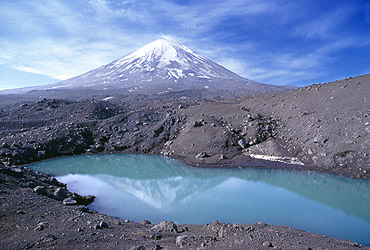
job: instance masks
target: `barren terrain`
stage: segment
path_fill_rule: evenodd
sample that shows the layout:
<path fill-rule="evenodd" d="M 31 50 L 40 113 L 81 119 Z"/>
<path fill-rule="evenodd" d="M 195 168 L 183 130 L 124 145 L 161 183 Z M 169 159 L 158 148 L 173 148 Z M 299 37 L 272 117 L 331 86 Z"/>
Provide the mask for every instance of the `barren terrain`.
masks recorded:
<path fill-rule="evenodd" d="M 186 249 L 237 249 L 270 247 L 280 249 L 341 249 L 366 248 L 359 245 L 285 227 L 264 225 L 234 225 L 216 222 L 210 225 L 179 225 L 175 231 L 171 223 L 163 224 L 164 229 L 155 228 L 147 222 L 140 224 L 107 217 L 77 205 L 68 206 L 55 199 L 56 189 L 65 187 L 48 176 L 15 166 L 51 158 L 71 155 L 105 153 L 138 153 L 159 154 L 181 159 L 191 165 L 209 167 L 228 167 L 233 166 L 287 168 L 321 171 L 361 178 L 370 178 L 370 74 L 326 84 L 318 84 L 285 92 L 252 98 L 205 98 L 201 92 L 190 92 L 170 93 L 149 97 L 141 95 L 131 97 L 109 94 L 96 94 L 93 98 L 83 99 L 66 96 L 60 93 L 40 98 L 39 95 L 0 96 L 0 176 L 1 194 L 0 241 L 2 249 L 45 248 L 63 248 L 162 249 L 172 249 L 182 246 Z M 88 204 L 92 197 L 83 197 L 67 192 L 67 197 L 74 197 L 78 204 Z"/>

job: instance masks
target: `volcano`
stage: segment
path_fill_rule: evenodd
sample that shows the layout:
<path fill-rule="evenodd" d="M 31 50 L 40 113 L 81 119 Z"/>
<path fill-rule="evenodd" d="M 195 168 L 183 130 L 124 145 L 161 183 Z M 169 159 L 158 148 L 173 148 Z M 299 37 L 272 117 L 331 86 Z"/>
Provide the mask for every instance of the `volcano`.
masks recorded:
<path fill-rule="evenodd" d="M 122 94 L 136 93 L 149 94 L 157 94 L 187 90 L 201 89 L 210 92 L 248 94 L 263 93 L 276 91 L 286 88 L 279 86 L 259 83 L 242 77 L 218 64 L 200 55 L 183 45 L 164 39 L 159 39 L 131 53 L 108 64 L 83 74 L 58 83 L 31 88 L 27 88 L 27 90 L 66 90 L 70 89 L 107 90 L 116 90 Z"/>

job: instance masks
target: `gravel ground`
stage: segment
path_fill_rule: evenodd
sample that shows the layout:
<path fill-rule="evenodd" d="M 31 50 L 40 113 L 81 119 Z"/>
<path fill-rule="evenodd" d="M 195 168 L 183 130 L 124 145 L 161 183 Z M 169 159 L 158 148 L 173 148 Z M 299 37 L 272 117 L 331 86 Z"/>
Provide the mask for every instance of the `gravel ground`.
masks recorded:
<path fill-rule="evenodd" d="M 89 248 L 145 249 L 160 249 L 156 244 L 168 250 L 182 245 L 186 249 L 206 248 L 213 249 L 263 249 L 265 245 L 279 249 L 347 249 L 363 247 L 359 245 L 285 227 L 262 225 L 233 225 L 215 222 L 211 225 L 177 225 L 179 232 L 157 232 L 153 225 L 121 221 L 87 210 L 81 206 L 92 201 L 92 197 L 83 197 L 68 192 L 55 194 L 58 187 L 64 190 L 64 186 L 47 176 L 30 172 L 14 166 L 51 158 L 71 155 L 105 153 L 138 153 L 159 154 L 181 159 L 189 164 L 197 166 L 239 166 L 307 169 L 345 175 L 358 178 L 370 178 L 370 74 L 330 83 L 315 85 L 257 98 L 217 99 L 189 98 L 185 92 L 152 97 L 143 96 L 116 98 L 103 101 L 106 96 L 97 96 L 93 99 L 41 98 L 34 96 L 3 96 L 0 101 L 0 143 L 1 187 L 0 191 L 1 213 L 1 249 L 46 248 Z M 61 201 L 65 194 L 79 205 L 66 206 Z M 171 222 L 163 225 L 171 227 Z M 74 203 L 67 199 L 66 204 Z M 29 182 L 35 182 L 35 187 Z"/>

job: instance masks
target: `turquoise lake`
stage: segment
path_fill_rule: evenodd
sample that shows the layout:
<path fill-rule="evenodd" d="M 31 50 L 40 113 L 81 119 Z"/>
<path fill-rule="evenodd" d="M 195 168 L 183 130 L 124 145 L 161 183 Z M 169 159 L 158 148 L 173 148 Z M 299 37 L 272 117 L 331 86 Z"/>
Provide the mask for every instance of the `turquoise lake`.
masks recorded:
<path fill-rule="evenodd" d="M 69 190 L 84 195 L 95 195 L 96 199 L 89 208 L 111 216 L 138 222 L 148 218 L 153 224 L 165 220 L 172 220 L 179 224 L 189 223 L 194 224 L 212 223 L 216 219 L 222 222 L 250 224 L 263 221 L 269 224 L 289 226 L 342 239 L 346 239 L 370 246 L 370 181 L 356 179 L 335 175 L 313 172 L 276 169 L 224 168 L 203 168 L 189 167 L 176 160 L 159 156 L 143 155 L 119 154 L 115 155 L 95 155 L 70 157 L 46 161 L 30 165 L 28 168 L 56 176 L 59 181 L 66 183 Z"/>

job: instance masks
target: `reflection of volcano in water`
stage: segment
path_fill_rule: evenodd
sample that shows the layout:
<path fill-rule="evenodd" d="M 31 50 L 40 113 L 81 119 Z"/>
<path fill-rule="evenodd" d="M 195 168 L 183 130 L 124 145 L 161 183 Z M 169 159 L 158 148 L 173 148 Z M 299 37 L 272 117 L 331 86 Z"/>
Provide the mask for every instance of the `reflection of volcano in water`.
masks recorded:
<path fill-rule="evenodd" d="M 288 190 L 308 199 L 313 200 L 361 218 L 370 221 L 370 182 L 365 180 L 358 180 L 335 175 L 331 175 L 312 172 L 263 169 L 207 169 L 184 166 L 178 161 L 169 158 L 147 155 L 98 155 L 94 156 L 83 156 L 66 158 L 39 163 L 30 166 L 30 168 L 48 173 L 57 176 L 72 174 L 85 174 L 97 178 L 118 189 L 135 197 L 156 208 L 165 208 L 174 205 L 179 202 L 183 203 L 212 189 L 231 178 L 244 180 L 250 183 L 263 183 Z"/>
<path fill-rule="evenodd" d="M 186 177 L 181 176 L 165 177 L 162 179 L 136 179 L 120 177 L 116 177 L 107 175 L 97 175 L 95 177 L 122 191 L 131 195 L 155 208 L 168 208 L 177 204 L 183 203 L 200 193 L 211 189 L 221 183 L 227 177 L 207 178 L 209 179 Z"/>
<path fill-rule="evenodd" d="M 92 194 L 97 197 L 91 208 L 108 215 L 135 221 L 148 219 L 154 223 L 165 220 L 172 220 L 178 223 L 192 223 L 196 224 L 209 223 L 216 220 L 233 223 L 254 223 L 258 221 L 294 227 L 344 239 L 348 239 L 370 245 L 369 237 L 370 227 L 370 182 L 333 175 L 310 172 L 266 169 L 227 169 L 195 168 L 182 165 L 179 161 L 152 155 L 98 155 L 73 157 L 47 161 L 28 166 L 32 169 L 48 173 L 58 177 L 63 182 L 67 183 L 70 190 L 84 195 Z"/>

